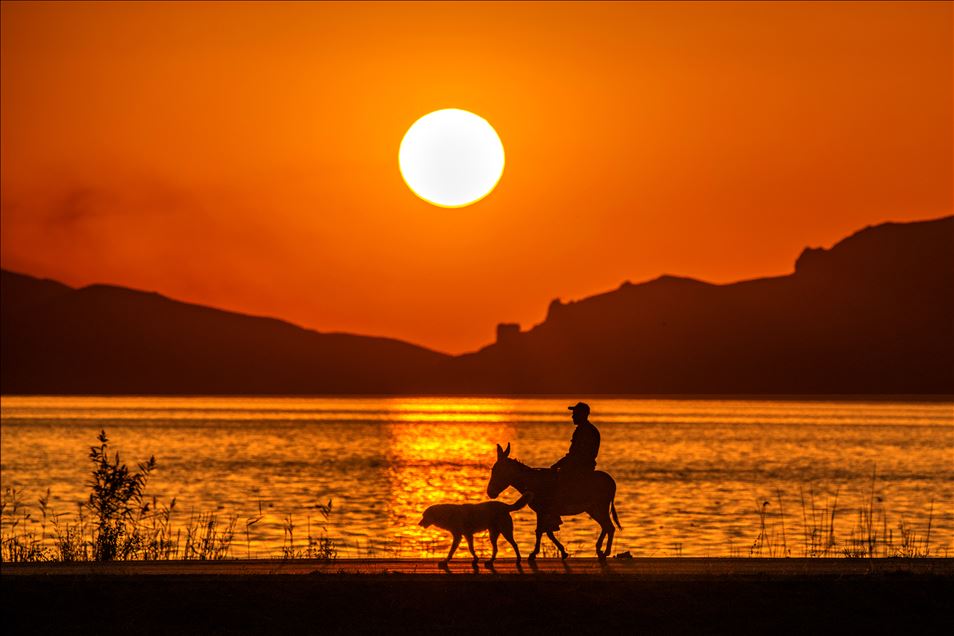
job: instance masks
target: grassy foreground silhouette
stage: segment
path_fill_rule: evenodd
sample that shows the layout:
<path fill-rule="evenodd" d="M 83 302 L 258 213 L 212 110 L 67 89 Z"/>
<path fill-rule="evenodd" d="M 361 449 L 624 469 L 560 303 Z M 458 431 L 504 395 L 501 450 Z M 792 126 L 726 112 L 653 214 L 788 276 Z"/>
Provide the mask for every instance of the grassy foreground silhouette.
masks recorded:
<path fill-rule="evenodd" d="M 150 560 L 216 560 L 230 557 L 239 517 L 230 516 L 223 519 L 214 512 L 191 514 L 184 527 L 178 527 L 172 522 L 177 499 L 172 499 L 167 505 L 154 496 L 150 498 L 144 496 L 148 477 L 157 465 L 154 455 L 133 470 L 123 463 L 118 452 L 110 454 L 108 437 L 104 429 L 97 437 L 99 444 L 90 448 L 89 458 L 93 465 L 90 481 L 90 494 L 87 502 L 78 506 L 76 521 L 65 520 L 49 507 L 49 490 L 38 499 L 40 519 L 34 519 L 32 510 L 24 502 L 22 492 L 12 488 L 5 488 L 0 509 L 2 520 L 2 547 L 0 559 L 7 562 Z M 334 541 L 324 534 L 314 537 L 309 517 L 304 545 L 300 546 L 295 542 L 295 519 L 290 513 L 284 518 L 282 558 L 334 559 L 337 553 Z M 246 549 L 248 549 L 250 528 L 262 519 L 261 515 L 245 520 Z M 327 504 L 320 504 L 316 507 L 326 521 L 333 505 L 330 499 Z"/>

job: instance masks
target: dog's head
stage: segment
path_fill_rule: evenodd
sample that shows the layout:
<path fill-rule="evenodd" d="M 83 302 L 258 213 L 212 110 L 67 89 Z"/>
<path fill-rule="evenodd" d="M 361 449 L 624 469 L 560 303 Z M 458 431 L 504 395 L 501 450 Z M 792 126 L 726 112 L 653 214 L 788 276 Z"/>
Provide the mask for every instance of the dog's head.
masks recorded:
<path fill-rule="evenodd" d="M 454 522 L 455 511 L 459 506 L 452 504 L 437 504 L 431 506 L 425 510 L 418 525 L 426 528 L 432 525 L 446 529 L 452 526 Z"/>
<path fill-rule="evenodd" d="M 427 509 L 424 512 L 421 519 L 418 524 L 420 526 L 426 528 L 434 524 L 435 522 L 435 506 L 432 506 Z"/>

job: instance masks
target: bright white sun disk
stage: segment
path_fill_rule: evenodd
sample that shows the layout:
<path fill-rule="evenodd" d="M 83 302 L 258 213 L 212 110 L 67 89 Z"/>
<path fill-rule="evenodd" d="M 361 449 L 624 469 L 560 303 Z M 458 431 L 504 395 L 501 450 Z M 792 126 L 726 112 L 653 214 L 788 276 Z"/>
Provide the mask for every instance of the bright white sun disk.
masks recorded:
<path fill-rule="evenodd" d="M 473 113 L 458 109 L 443 109 L 427 114 L 416 121 L 408 130 L 401 143 L 399 153 L 399 165 L 403 178 L 411 190 L 423 200 L 441 207 L 462 207 L 475 203 L 489 194 L 497 184 L 504 169 L 504 152 L 502 142 L 493 127 L 484 119 Z"/>

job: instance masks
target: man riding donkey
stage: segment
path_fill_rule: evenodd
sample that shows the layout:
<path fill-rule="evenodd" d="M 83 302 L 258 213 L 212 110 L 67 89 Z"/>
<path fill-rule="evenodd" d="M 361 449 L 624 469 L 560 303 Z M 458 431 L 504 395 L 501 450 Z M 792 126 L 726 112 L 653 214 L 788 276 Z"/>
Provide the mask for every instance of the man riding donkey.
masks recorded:
<path fill-rule="evenodd" d="M 610 553 L 616 528 L 621 528 L 616 512 L 615 503 L 616 483 L 608 473 L 595 470 L 600 444 L 600 433 L 588 420 L 590 409 L 587 404 L 581 402 L 568 408 L 573 414 L 573 421 L 576 426 L 568 453 L 550 468 L 534 468 L 510 457 L 511 450 L 509 442 L 506 449 L 497 444 L 497 459 L 492 468 L 486 494 L 494 500 L 507 488 L 512 486 L 522 494 L 533 493 L 530 506 L 537 516 L 535 547 L 527 557 L 531 564 L 539 552 L 541 537 L 545 534 L 558 549 L 562 559 L 569 555 L 554 534 L 559 528 L 562 516 L 586 513 L 600 525 L 601 532 L 596 544 L 597 556 L 603 561 Z"/>

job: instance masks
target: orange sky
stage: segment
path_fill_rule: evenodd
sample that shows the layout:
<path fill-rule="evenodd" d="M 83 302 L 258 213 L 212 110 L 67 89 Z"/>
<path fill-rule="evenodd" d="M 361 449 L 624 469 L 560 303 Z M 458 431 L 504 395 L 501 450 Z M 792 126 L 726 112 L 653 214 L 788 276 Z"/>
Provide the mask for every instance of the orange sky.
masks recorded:
<path fill-rule="evenodd" d="M 238 311 L 276 316 L 319 330 L 394 336 L 445 351 L 468 351 L 491 341 L 497 321 L 540 322 L 552 298 L 572 299 L 672 272 L 718 282 L 788 272 L 805 245 L 827 245 L 866 224 L 935 217 L 952 212 L 952 23 L 951 3 L 737 4 L 391 4 L 24 4 L 2 3 L 2 156 L 2 267 L 76 284 L 111 282 Z M 475 206 L 450 210 L 431 206 L 411 194 L 397 171 L 397 148 L 407 127 L 426 112 L 448 107 L 468 109 L 486 118 L 503 138 L 508 164 L 497 190 Z"/>

